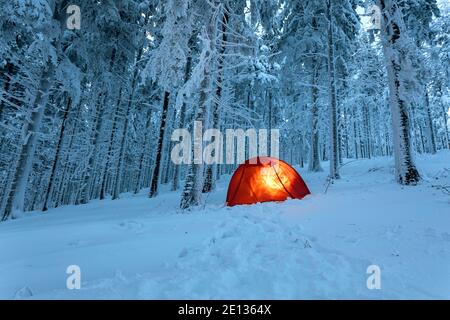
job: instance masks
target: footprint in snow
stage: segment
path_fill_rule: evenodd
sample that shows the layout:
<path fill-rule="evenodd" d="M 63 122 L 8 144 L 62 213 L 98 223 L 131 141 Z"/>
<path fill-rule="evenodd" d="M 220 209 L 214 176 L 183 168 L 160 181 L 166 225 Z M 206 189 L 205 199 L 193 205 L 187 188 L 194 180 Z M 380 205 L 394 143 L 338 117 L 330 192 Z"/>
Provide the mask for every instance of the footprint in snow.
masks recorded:
<path fill-rule="evenodd" d="M 86 241 L 80 240 L 76 240 L 69 242 L 67 245 L 71 247 L 79 247 L 84 244 L 86 243 Z"/>
<path fill-rule="evenodd" d="M 436 237 L 436 229 L 432 228 L 427 228 L 425 231 L 425 235 L 428 237 Z"/>
<path fill-rule="evenodd" d="M 138 222 L 134 221 L 123 221 L 118 224 L 118 226 L 122 229 L 130 231 L 133 231 L 137 233 L 140 233 L 142 228 L 144 227 L 144 225 Z"/>
<path fill-rule="evenodd" d="M 445 232 L 441 234 L 443 240 L 448 241 L 450 242 L 450 233 L 446 232 Z"/>

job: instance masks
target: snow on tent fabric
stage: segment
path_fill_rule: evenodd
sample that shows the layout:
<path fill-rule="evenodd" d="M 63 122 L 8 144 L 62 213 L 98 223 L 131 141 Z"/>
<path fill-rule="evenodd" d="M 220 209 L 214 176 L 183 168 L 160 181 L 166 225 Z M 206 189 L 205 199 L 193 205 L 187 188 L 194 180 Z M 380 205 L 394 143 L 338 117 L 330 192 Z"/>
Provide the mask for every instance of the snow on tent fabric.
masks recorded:
<path fill-rule="evenodd" d="M 251 159 L 240 165 L 234 174 L 229 184 L 226 202 L 227 206 L 231 206 L 245 204 L 252 204 L 261 202 L 276 201 L 283 201 L 289 198 L 296 199 L 301 199 L 310 193 L 309 189 L 299 174 L 288 164 L 281 160 L 269 157 L 258 157 Z"/>

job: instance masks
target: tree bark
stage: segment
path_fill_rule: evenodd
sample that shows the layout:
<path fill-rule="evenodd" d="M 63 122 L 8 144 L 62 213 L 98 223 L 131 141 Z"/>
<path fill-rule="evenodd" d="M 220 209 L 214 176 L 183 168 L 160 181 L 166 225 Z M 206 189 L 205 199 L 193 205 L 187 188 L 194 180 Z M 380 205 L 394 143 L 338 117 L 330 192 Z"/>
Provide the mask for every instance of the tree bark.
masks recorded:
<path fill-rule="evenodd" d="M 63 115 L 60 131 L 58 135 L 58 140 L 54 158 L 52 166 L 51 173 L 48 185 L 46 189 L 44 200 L 44 205 L 41 211 L 47 211 L 48 209 L 49 201 L 52 195 L 54 187 L 56 170 L 58 164 L 60 160 L 62 142 L 64 139 L 65 132 L 67 119 L 70 112 L 71 107 L 72 103 L 72 99 L 69 97 L 67 97 L 67 105 Z"/>
<path fill-rule="evenodd" d="M 428 132 L 429 132 L 428 136 L 429 148 L 431 153 L 434 154 L 437 152 L 435 135 L 434 131 L 434 127 L 431 114 L 429 98 L 428 91 L 426 87 L 425 88 L 425 103 L 426 111 L 428 126 Z"/>
<path fill-rule="evenodd" d="M 119 161 L 117 171 L 115 178 L 115 186 L 113 191 L 112 200 L 118 199 L 120 194 L 121 188 L 121 178 L 122 178 L 125 154 L 127 146 L 127 136 L 129 123 L 129 119 L 135 94 L 139 72 L 139 62 L 141 59 L 143 51 L 142 46 L 138 51 L 134 68 L 131 86 L 131 90 L 125 114 L 125 122 L 123 130 L 120 139 L 120 144 Z"/>
<path fill-rule="evenodd" d="M 175 191 L 179 189 L 179 187 L 180 165 L 175 165 L 174 168 L 171 191 Z M 183 101 L 180 112 L 179 121 L 179 128 L 180 128 L 184 127 L 185 123 L 186 112 L 187 104 L 185 101 Z M 185 83 L 189 80 L 190 76 L 191 69 L 192 63 L 192 55 L 190 54 L 187 58 L 186 65 L 184 83 Z"/>
<path fill-rule="evenodd" d="M 333 22 L 332 2 L 329 0 L 327 5 L 328 31 L 328 67 L 329 89 L 329 95 L 330 103 L 329 101 L 330 124 L 330 170 L 329 177 L 332 179 L 339 179 L 339 151 L 338 136 L 337 113 L 336 83 L 335 75 L 334 56 L 334 45 Z"/>
<path fill-rule="evenodd" d="M 382 28 L 381 32 L 384 56 L 388 73 L 389 89 L 389 99 L 392 117 L 393 135 L 396 178 L 399 184 L 410 185 L 416 185 L 420 179 L 420 175 L 414 163 L 411 147 L 410 134 L 410 124 L 408 114 L 408 102 L 406 101 L 401 88 L 403 77 L 407 77 L 402 68 L 406 58 L 408 60 L 407 37 L 404 31 L 402 18 L 402 14 L 395 0 L 377 0 L 382 13 Z"/>
<path fill-rule="evenodd" d="M 217 85 L 215 94 L 215 98 L 213 104 L 213 109 L 212 113 L 213 119 L 212 127 L 215 129 L 219 129 L 220 102 L 221 102 L 224 78 L 224 74 L 225 54 L 227 38 L 227 30 L 229 15 L 228 7 L 225 4 L 222 12 L 221 35 L 221 43 L 219 47 L 218 56 L 218 64 L 217 71 L 218 75 L 217 80 Z M 208 164 L 207 166 L 203 188 L 202 192 L 207 193 L 211 192 L 215 187 L 215 179 L 214 174 L 217 164 Z"/>
<path fill-rule="evenodd" d="M 108 143 L 108 148 L 105 165 L 103 169 L 101 179 L 100 200 L 105 199 L 106 195 L 107 182 L 108 176 L 108 172 L 110 164 L 110 159 L 112 155 L 112 151 L 114 143 L 114 138 L 116 133 L 120 107 L 122 99 L 122 94 L 123 88 L 121 86 L 113 116 L 113 124 L 110 135 Z"/>
<path fill-rule="evenodd" d="M 195 155 L 194 151 L 196 146 L 203 143 L 203 132 L 201 132 L 200 136 L 194 136 L 194 143 L 192 143 L 192 161 L 189 167 L 185 182 L 180 205 L 181 210 L 187 209 L 191 207 L 200 205 L 201 201 L 203 181 L 203 160 L 199 163 L 195 162 Z M 206 116 L 209 91 L 211 80 L 211 56 L 210 49 L 207 48 L 204 56 L 205 62 L 205 66 L 203 72 L 203 76 L 200 87 L 199 104 L 198 108 L 194 117 L 195 122 L 203 124 Z"/>
<path fill-rule="evenodd" d="M 151 133 L 150 127 L 152 115 L 152 110 L 150 109 L 147 114 L 147 118 L 145 126 L 145 130 L 144 141 L 142 148 L 142 150 L 140 156 L 139 164 L 138 175 L 134 191 L 135 195 L 136 194 L 140 191 L 143 183 L 144 169 L 143 171 L 144 166 L 144 162 L 149 138 L 150 131 Z"/>
<path fill-rule="evenodd" d="M 310 150 L 310 158 L 308 166 L 308 170 L 314 172 L 318 172 L 323 170 L 320 163 L 319 142 L 319 113 L 318 102 L 319 96 L 318 81 L 319 67 L 318 63 L 317 58 L 314 57 L 312 63 L 313 68 L 312 79 L 312 85 L 311 92 L 312 96 L 311 113 L 311 127 Z"/>
<path fill-rule="evenodd" d="M 22 133 L 23 143 L 19 148 L 19 157 L 17 163 L 16 169 L 8 198 L 2 220 L 6 220 L 10 217 L 14 218 L 24 212 L 25 194 L 34 159 L 38 135 L 48 99 L 48 94 L 50 90 L 53 78 L 55 66 L 51 63 L 44 71 L 41 77 L 36 96 L 33 104 L 34 108 L 31 112 L 31 120 L 23 125 Z"/>
<path fill-rule="evenodd" d="M 151 181 L 149 196 L 151 198 L 156 197 L 158 193 L 159 182 L 159 178 L 161 165 L 162 152 L 166 125 L 167 116 L 169 105 L 170 94 L 167 90 L 164 94 L 162 114 L 161 115 L 161 120 L 159 134 L 156 151 L 154 152 L 156 153 Z"/>
<path fill-rule="evenodd" d="M 103 121 L 102 122 L 104 110 L 103 102 L 104 104 L 104 99 L 102 99 L 103 94 L 100 92 L 96 105 L 96 109 L 95 120 L 92 131 L 91 136 L 93 136 L 92 141 L 93 150 L 89 152 L 88 159 L 88 164 L 84 175 L 80 203 L 85 205 L 90 200 L 92 193 L 91 193 L 94 175 L 95 159 L 97 155 L 98 149 L 100 132 Z"/>

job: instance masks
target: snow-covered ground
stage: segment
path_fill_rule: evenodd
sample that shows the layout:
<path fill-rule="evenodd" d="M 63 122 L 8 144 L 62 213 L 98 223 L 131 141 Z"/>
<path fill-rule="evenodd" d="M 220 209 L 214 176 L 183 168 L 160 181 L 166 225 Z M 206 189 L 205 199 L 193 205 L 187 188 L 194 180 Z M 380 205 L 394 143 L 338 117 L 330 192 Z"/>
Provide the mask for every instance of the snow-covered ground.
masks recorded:
<path fill-rule="evenodd" d="M 346 298 L 369 299 L 441 298 L 450 299 L 450 196 L 435 186 L 450 185 L 450 152 L 443 151 L 434 156 L 421 156 L 416 159 L 424 180 L 417 187 L 403 187 L 393 182 L 393 158 L 351 161 L 341 168 L 342 179 L 329 187 L 326 194 L 326 162 L 323 173 L 309 173 L 297 167 L 313 194 L 304 199 L 229 208 L 223 206 L 229 177 L 223 177 L 214 193 L 207 197 L 205 206 L 188 213 L 178 211 L 179 193 L 164 191 L 155 199 L 147 199 L 145 192 L 138 195 L 123 195 L 121 200 L 93 201 L 87 205 L 62 207 L 44 214 L 36 212 L 25 218 L 0 224 L 0 298 L 126 299 L 177 298 L 279 299 Z M 81 290 L 66 289 L 66 267 L 77 264 L 81 269 Z M 375 264 L 381 268 L 381 290 L 369 290 L 366 285 L 367 267 Z"/>

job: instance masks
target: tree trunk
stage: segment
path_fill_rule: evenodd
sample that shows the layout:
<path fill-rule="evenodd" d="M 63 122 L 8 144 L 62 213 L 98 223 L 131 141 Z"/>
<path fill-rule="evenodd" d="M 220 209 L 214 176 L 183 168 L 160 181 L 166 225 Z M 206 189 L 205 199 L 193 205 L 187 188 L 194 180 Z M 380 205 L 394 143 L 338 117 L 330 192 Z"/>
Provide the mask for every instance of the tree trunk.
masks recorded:
<path fill-rule="evenodd" d="M 395 0 L 377 0 L 382 13 L 382 28 L 381 32 L 384 56 L 386 63 L 388 73 L 389 89 L 389 99 L 392 117 L 396 179 L 400 184 L 409 185 L 415 185 L 420 179 L 419 173 L 415 166 L 411 149 L 410 132 L 410 124 L 408 116 L 408 105 L 401 88 L 403 80 L 408 76 L 402 68 L 406 59 L 408 59 L 408 53 L 407 44 L 408 40 L 403 28 L 402 14 L 397 5 Z"/>
<path fill-rule="evenodd" d="M 141 59 L 143 51 L 142 46 L 138 51 L 135 64 L 134 69 L 131 86 L 131 90 L 125 114 L 125 122 L 123 130 L 121 136 L 120 140 L 120 144 L 119 161 L 117 171 L 115 178 L 115 186 L 113 191 L 112 200 L 118 199 L 121 189 L 121 178 L 122 178 L 125 154 L 127 146 L 127 135 L 129 123 L 129 119 L 135 94 L 138 76 L 139 74 L 139 63 Z"/>
<path fill-rule="evenodd" d="M 180 165 L 175 165 L 174 168 L 171 191 L 175 191 L 179 189 L 179 187 Z M 187 106 L 186 101 L 183 101 L 183 103 L 181 107 L 179 119 L 179 128 L 183 128 L 185 124 L 186 110 Z M 186 83 L 189 80 L 190 76 L 192 61 L 192 57 L 190 54 L 187 58 L 186 65 L 184 82 Z"/>
<path fill-rule="evenodd" d="M 0 123 L 3 122 L 4 115 L 6 114 L 6 110 L 9 108 L 5 101 L 10 90 L 12 77 L 16 74 L 17 74 L 17 71 L 15 71 L 14 64 L 7 62 L 5 67 L 3 68 L 2 72 L 4 71 L 3 92 L 1 93 L 0 96 Z M 3 94 L 4 91 L 5 95 L 4 97 Z"/>
<path fill-rule="evenodd" d="M 222 16 L 221 31 L 221 43 L 219 48 L 218 57 L 218 64 L 217 71 L 218 75 L 217 80 L 217 85 L 216 89 L 214 102 L 213 107 L 213 119 L 212 128 L 219 129 L 220 102 L 221 102 L 224 77 L 225 52 L 226 48 L 227 36 L 227 27 L 229 18 L 229 14 L 228 7 L 224 5 Z M 208 164 L 207 166 L 203 188 L 203 193 L 208 193 L 212 191 L 215 187 L 215 180 L 214 173 L 216 169 L 217 164 Z M 215 156 L 214 154 L 211 156 Z"/>
<path fill-rule="evenodd" d="M 119 91 L 118 99 L 116 105 L 116 107 L 113 116 L 113 124 L 110 135 L 108 143 L 108 152 L 107 152 L 105 165 L 103 169 L 101 179 L 100 200 L 105 199 L 106 195 L 106 191 L 108 179 L 108 172 L 110 164 L 110 159 L 112 155 L 113 148 L 114 142 L 114 138 L 116 133 L 120 107 L 122 99 L 122 94 L 123 88 L 121 87 Z"/>
<path fill-rule="evenodd" d="M 336 82 L 335 76 L 334 55 L 334 41 L 332 11 L 332 2 L 329 0 L 327 5 L 328 31 L 328 67 L 329 89 L 329 95 L 330 103 L 329 107 L 330 119 L 330 172 L 329 177 L 332 179 L 339 179 L 339 148 L 338 137 L 337 114 Z"/>
<path fill-rule="evenodd" d="M 89 154 L 88 159 L 88 163 L 85 174 L 83 180 L 80 203 L 85 205 L 90 199 L 91 195 L 91 191 L 93 183 L 94 173 L 95 159 L 97 155 L 99 145 L 98 140 L 99 140 L 100 132 L 103 121 L 104 106 L 103 105 L 105 100 L 102 97 L 103 93 L 100 93 L 97 101 L 96 108 L 95 120 L 92 131 L 91 136 L 93 136 L 92 141 L 93 150 Z"/>
<path fill-rule="evenodd" d="M 42 75 L 34 102 L 34 107 L 31 113 L 31 120 L 23 125 L 22 133 L 23 143 L 20 148 L 18 162 L 9 194 L 4 214 L 2 219 L 5 220 L 10 217 L 14 218 L 24 212 L 25 193 L 28 183 L 28 179 L 32 169 L 38 137 L 38 133 L 40 129 L 43 116 L 48 99 L 48 95 L 51 85 L 55 68 L 51 62 Z"/>
<path fill-rule="evenodd" d="M 437 152 L 435 135 L 434 130 L 430 107 L 428 91 L 426 87 L 425 88 L 425 103 L 426 111 L 428 126 L 428 139 L 429 149 L 432 154 L 434 154 Z"/>
<path fill-rule="evenodd" d="M 445 146 L 444 144 L 444 148 L 450 149 L 450 136 L 448 126 L 448 117 L 447 112 L 445 109 L 445 104 L 442 103 L 442 110 L 444 126 L 444 132 L 445 140 L 447 145 Z"/>
<path fill-rule="evenodd" d="M 319 145 L 319 116 L 318 101 L 319 97 L 318 80 L 319 67 L 318 63 L 317 58 L 313 58 L 312 64 L 313 68 L 312 81 L 312 89 L 311 87 L 312 95 L 311 118 L 311 131 L 310 154 L 310 160 L 308 166 L 308 170 L 313 172 L 317 172 L 322 171 L 320 160 Z"/>
<path fill-rule="evenodd" d="M 105 108 L 105 104 L 107 100 L 107 91 L 103 92 L 105 93 L 100 93 L 96 111 L 95 128 L 94 137 L 92 143 L 94 147 L 93 151 L 89 155 L 88 167 L 86 168 L 85 183 L 84 189 L 81 201 L 81 203 L 87 203 L 91 199 L 95 197 L 95 182 L 97 178 L 96 167 L 96 161 L 98 158 L 98 151 L 100 147 L 100 141 L 99 141 L 101 129 L 104 121 Z M 116 61 L 117 53 L 117 48 L 113 47 L 109 63 L 109 72 L 113 72 L 112 71 Z M 102 99 L 102 94 L 104 96 Z"/>
<path fill-rule="evenodd" d="M 192 147 L 192 158 L 186 178 L 181 200 L 180 207 L 183 210 L 191 207 L 200 205 L 202 193 L 203 179 L 203 160 L 196 164 L 194 151 L 197 146 L 203 144 L 203 135 L 202 128 L 197 128 L 198 130 L 193 131 L 199 134 L 194 136 Z M 210 69 L 211 59 L 209 49 L 203 49 L 206 50 L 204 58 L 205 60 L 205 67 L 203 71 L 203 76 L 200 87 L 199 104 L 198 108 L 194 117 L 194 128 L 196 123 L 204 124 L 205 117 L 207 110 L 207 106 L 209 91 L 211 80 L 211 73 Z"/>
<path fill-rule="evenodd" d="M 54 187 L 55 179 L 55 175 L 57 166 L 60 160 L 62 142 L 64 139 L 65 132 L 67 119 L 71 109 L 72 99 L 68 96 L 67 101 L 66 111 L 65 109 L 60 130 L 58 137 L 57 148 L 56 146 L 55 156 L 53 161 L 49 183 L 45 191 L 44 204 L 42 211 L 47 211 L 48 209 L 49 201 L 52 195 Z"/>
<path fill-rule="evenodd" d="M 150 109 L 147 114 L 147 118 L 145 126 L 145 130 L 144 141 L 141 152 L 139 163 L 138 175 L 137 180 L 134 191 L 135 195 L 136 194 L 141 190 L 143 182 L 144 170 L 143 171 L 144 166 L 144 162 L 147 149 L 147 147 L 149 139 L 149 135 L 151 132 L 150 127 L 152 114 L 152 110 Z"/>
<path fill-rule="evenodd" d="M 158 193 L 159 182 L 159 178 L 161 165 L 162 152 L 166 125 L 167 116 L 169 105 L 169 100 L 170 94 L 167 90 L 164 94 L 164 98 L 159 134 L 156 151 L 154 166 L 152 175 L 149 196 L 151 198 L 156 197 Z"/>
<path fill-rule="evenodd" d="M 70 157 L 70 153 L 66 152 L 64 160 L 60 161 L 62 168 L 62 173 L 58 185 L 55 189 L 58 190 L 54 202 L 53 207 L 58 207 L 62 203 L 68 203 L 63 201 L 66 197 L 66 193 L 68 186 L 71 182 L 69 178 L 70 176 L 69 171 L 73 171 L 70 165 L 69 161 Z M 74 122 L 70 131 L 71 132 L 66 135 L 70 138 L 67 145 L 67 150 L 73 150 L 73 144 L 75 139 L 77 127 L 77 121 Z M 78 108 L 76 114 L 75 119 L 78 119 L 81 113 L 82 108 Z M 79 104 L 82 105 L 82 103 Z"/>

